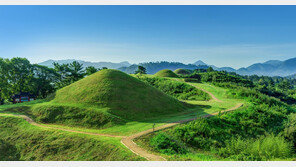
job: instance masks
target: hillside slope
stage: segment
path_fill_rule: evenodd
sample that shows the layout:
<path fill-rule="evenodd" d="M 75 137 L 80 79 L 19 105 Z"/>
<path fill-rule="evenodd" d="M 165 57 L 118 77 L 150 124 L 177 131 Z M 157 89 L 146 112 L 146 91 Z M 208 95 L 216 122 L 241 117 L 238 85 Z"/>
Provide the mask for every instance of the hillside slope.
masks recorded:
<path fill-rule="evenodd" d="M 154 73 L 154 76 L 163 77 L 176 77 L 176 78 L 179 76 L 172 71 L 168 69 L 166 69 L 158 71 L 155 75 Z"/>
<path fill-rule="evenodd" d="M 106 69 L 98 72 L 57 91 L 53 100 L 48 103 L 37 105 L 33 108 L 33 112 L 37 117 L 41 118 L 45 117 L 47 119 L 40 119 L 40 121 L 47 122 L 49 121 L 53 123 L 58 121 L 60 123 L 64 122 L 70 125 L 80 124 L 82 127 L 81 122 L 89 125 L 96 126 L 96 123 L 101 125 L 109 124 L 112 122 L 110 126 L 119 122 L 120 123 L 131 120 L 139 120 L 164 114 L 180 112 L 185 110 L 186 108 L 183 104 L 176 99 L 141 81 L 136 78 L 117 70 Z"/>

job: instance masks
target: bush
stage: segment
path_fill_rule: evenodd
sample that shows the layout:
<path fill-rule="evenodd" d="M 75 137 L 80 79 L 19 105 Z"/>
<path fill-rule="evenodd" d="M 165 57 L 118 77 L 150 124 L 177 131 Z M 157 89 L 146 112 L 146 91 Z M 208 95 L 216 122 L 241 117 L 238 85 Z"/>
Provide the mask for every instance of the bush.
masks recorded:
<path fill-rule="evenodd" d="M 293 113 L 288 116 L 288 120 L 285 123 L 284 136 L 289 140 L 293 141 L 293 142 L 296 147 L 296 113 Z"/>
<path fill-rule="evenodd" d="M 14 145 L 8 143 L 0 139 L 0 161 L 16 161 L 20 159 L 20 155 L 17 149 Z"/>
<path fill-rule="evenodd" d="M 171 137 L 166 134 L 162 132 L 156 135 L 150 140 L 150 144 L 153 148 L 162 153 L 169 154 L 177 154 L 175 153 L 183 154 L 187 152 L 185 148 L 181 146 L 181 144 L 177 142 L 178 141 L 172 139 Z"/>
<path fill-rule="evenodd" d="M 292 144 L 284 139 L 284 137 L 280 136 L 276 136 L 272 135 L 262 136 L 260 138 L 256 139 L 249 139 L 233 138 L 230 140 L 226 142 L 226 146 L 220 149 L 218 153 L 221 156 L 226 158 L 228 157 L 232 159 L 239 160 L 270 160 L 278 158 L 288 158 L 291 156 L 292 152 Z"/>
<path fill-rule="evenodd" d="M 200 83 L 200 80 L 199 79 L 191 78 L 184 78 L 184 81 L 187 82 L 191 82 Z"/>

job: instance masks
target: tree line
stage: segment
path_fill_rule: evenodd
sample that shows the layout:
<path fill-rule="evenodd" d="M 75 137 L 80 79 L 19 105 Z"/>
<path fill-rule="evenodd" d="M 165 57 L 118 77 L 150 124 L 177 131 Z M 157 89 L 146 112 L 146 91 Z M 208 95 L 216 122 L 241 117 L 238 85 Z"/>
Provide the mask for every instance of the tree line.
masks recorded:
<path fill-rule="evenodd" d="M 0 58 L 0 104 L 3 104 L 12 100 L 12 96 L 19 93 L 24 92 L 28 92 L 33 94 L 37 96 L 37 98 L 45 98 L 48 94 L 52 93 L 56 90 L 72 83 L 81 79 L 86 76 L 90 75 L 102 69 L 100 69 L 90 66 L 83 68 L 83 64 L 76 61 L 68 64 L 62 64 L 54 63 L 54 68 L 51 68 L 44 66 L 36 64 L 31 64 L 30 61 L 25 58 L 15 57 L 17 58 L 7 59 Z"/>

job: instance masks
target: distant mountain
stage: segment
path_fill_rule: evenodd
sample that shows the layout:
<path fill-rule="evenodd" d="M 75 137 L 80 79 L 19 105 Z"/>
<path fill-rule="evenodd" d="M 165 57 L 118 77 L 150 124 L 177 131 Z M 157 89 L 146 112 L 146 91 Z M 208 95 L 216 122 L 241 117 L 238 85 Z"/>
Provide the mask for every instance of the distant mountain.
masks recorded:
<path fill-rule="evenodd" d="M 271 60 L 263 63 L 257 63 L 245 68 L 241 68 L 236 71 L 238 74 L 245 75 L 251 75 L 255 74 L 257 75 L 276 76 L 287 76 L 291 75 L 296 74 L 296 58 L 292 58 L 284 61 L 275 60 Z"/>
<path fill-rule="evenodd" d="M 178 62 L 154 62 L 135 64 L 131 65 L 130 63 L 126 61 L 118 63 L 106 62 L 89 62 L 80 60 L 76 60 L 84 65 L 84 67 L 91 66 L 98 68 L 106 67 L 112 69 L 118 69 L 124 72 L 129 73 L 134 73 L 137 69 L 139 65 L 144 66 L 146 69 L 148 74 L 153 74 L 159 71 L 164 69 L 175 70 L 179 68 L 189 69 L 193 70 L 194 69 L 205 69 L 211 66 L 215 70 L 220 71 L 235 72 L 241 75 L 253 75 L 276 76 L 280 76 L 284 77 L 287 76 L 296 78 L 294 74 L 296 74 L 296 58 L 292 58 L 284 61 L 276 60 L 271 60 L 261 63 L 256 63 L 244 68 L 241 68 L 237 70 L 233 68 L 229 67 L 217 67 L 213 65 L 209 65 L 200 60 L 199 60 L 192 64 L 185 64 Z M 74 59 L 69 59 L 67 60 L 48 60 L 39 64 L 44 66 L 53 67 L 52 62 L 56 62 L 61 64 L 68 63 L 75 61 Z"/>
<path fill-rule="evenodd" d="M 193 64 L 198 66 L 199 65 L 207 65 L 207 64 L 200 60 L 199 60 L 194 63 Z"/>
<path fill-rule="evenodd" d="M 141 63 L 137 65 L 137 64 L 132 65 L 128 67 L 122 67 L 118 69 L 120 70 L 127 73 L 133 73 L 137 70 L 138 66 L 138 65 L 142 66 L 146 68 L 148 74 L 154 74 L 159 71 L 164 69 L 168 69 L 173 71 L 180 68 L 187 69 L 192 69 L 190 70 L 199 69 L 206 69 L 210 66 L 204 65 L 184 64 L 183 63 L 175 62 L 167 62 L 163 61 L 165 62 L 157 62 Z"/>
<path fill-rule="evenodd" d="M 232 72 L 236 72 L 236 69 L 235 69 L 231 67 L 222 67 L 217 69 L 219 70 L 217 71 L 223 71 Z"/>
<path fill-rule="evenodd" d="M 282 61 L 276 60 L 270 60 L 265 62 L 262 64 L 276 65 L 278 65 L 282 63 Z"/>
<path fill-rule="evenodd" d="M 83 67 L 93 66 L 97 68 L 108 67 L 106 68 L 113 69 L 117 69 L 121 67 L 127 67 L 131 65 L 130 63 L 126 61 L 118 63 L 106 62 L 91 62 L 79 60 L 72 59 L 69 59 L 65 60 L 48 60 L 38 64 L 53 68 L 53 63 L 56 62 L 60 64 L 64 64 L 71 63 L 74 61 L 78 61 L 78 62 L 83 64 Z"/>

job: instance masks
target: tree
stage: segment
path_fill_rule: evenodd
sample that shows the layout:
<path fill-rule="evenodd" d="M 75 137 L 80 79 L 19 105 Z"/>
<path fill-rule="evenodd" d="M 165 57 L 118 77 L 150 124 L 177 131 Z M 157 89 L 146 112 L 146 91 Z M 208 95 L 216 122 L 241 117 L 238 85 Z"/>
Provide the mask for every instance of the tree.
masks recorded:
<path fill-rule="evenodd" d="M 7 61 L 9 67 L 8 76 L 7 80 L 8 79 L 12 94 L 29 91 L 32 82 L 33 76 L 33 68 L 29 61 L 25 58 L 20 58 L 16 57 L 18 58 L 13 58 L 9 61 Z"/>
<path fill-rule="evenodd" d="M 8 81 L 8 73 L 9 69 L 8 66 L 7 59 L 5 60 L 1 58 L 0 59 L 0 105 L 4 104 L 5 97 L 9 96 L 8 95 L 9 84 Z"/>
<path fill-rule="evenodd" d="M 55 84 L 58 80 L 58 76 L 57 72 L 53 69 L 48 67 L 35 64 L 33 66 L 33 71 L 34 75 L 32 87 L 32 92 L 39 97 L 44 98 L 49 94 L 54 92 L 55 90 Z"/>
<path fill-rule="evenodd" d="M 211 67 L 210 66 L 207 70 L 207 72 L 213 72 L 215 70 Z"/>
<path fill-rule="evenodd" d="M 87 68 L 86 66 L 85 73 L 87 76 L 88 76 L 92 74 L 97 72 L 99 69 L 96 69 L 96 68 L 92 66 L 88 66 Z"/>
<path fill-rule="evenodd" d="M 83 64 L 80 63 L 76 61 L 71 62 L 73 63 L 67 64 L 63 64 L 61 65 L 57 63 L 53 63 L 55 71 L 56 71 L 59 77 L 59 80 L 56 85 L 58 87 L 56 88 L 61 88 L 79 80 L 83 78 L 85 73 L 84 72 L 83 68 Z"/>
<path fill-rule="evenodd" d="M 280 89 L 285 91 L 292 88 L 292 85 L 286 80 L 284 80 L 278 84 L 277 87 Z"/>
<path fill-rule="evenodd" d="M 146 74 L 146 68 L 142 66 L 138 66 L 138 70 L 134 72 L 136 73 L 134 74 Z"/>
<path fill-rule="evenodd" d="M 70 82 L 68 78 L 70 72 L 69 71 L 69 64 L 64 64 L 60 65 L 59 63 L 54 62 L 53 65 L 54 65 L 54 69 L 56 72 L 58 76 L 58 81 L 56 81 L 56 84 L 55 84 L 57 88 L 61 88 L 70 84 Z"/>
<path fill-rule="evenodd" d="M 77 61 L 73 61 L 73 62 L 69 64 L 69 72 L 70 72 L 69 76 L 71 79 L 71 83 L 72 83 L 79 80 L 83 78 L 84 76 L 83 64 L 82 64 Z"/>

